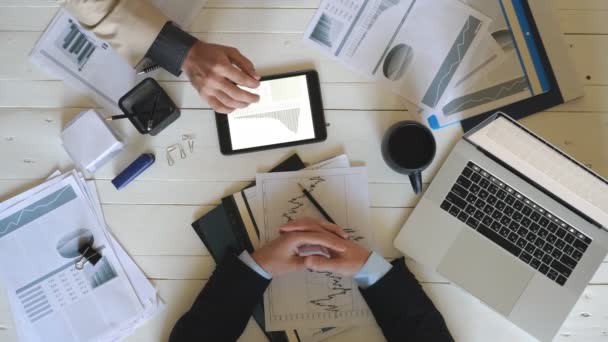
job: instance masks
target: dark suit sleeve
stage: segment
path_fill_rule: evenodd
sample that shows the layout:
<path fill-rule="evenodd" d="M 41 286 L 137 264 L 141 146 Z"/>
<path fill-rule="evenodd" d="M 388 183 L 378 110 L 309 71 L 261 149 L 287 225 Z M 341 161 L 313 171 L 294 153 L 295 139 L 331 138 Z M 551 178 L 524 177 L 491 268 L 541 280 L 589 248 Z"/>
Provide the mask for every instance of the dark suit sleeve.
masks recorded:
<path fill-rule="evenodd" d="M 427 296 L 414 276 L 407 268 L 403 258 L 394 260 L 392 269 L 373 285 L 366 289 L 359 290 L 365 299 L 384 335 L 388 341 L 423 341 L 427 342 L 442 341 L 453 341 L 453 340 L 441 315 L 432 302 Z"/>
<path fill-rule="evenodd" d="M 174 327 L 169 342 L 212 341 L 236 341 L 242 333 L 256 305 L 260 300 L 270 281 L 262 277 L 242 262 L 236 255 L 229 253 L 216 268 L 213 274 L 189 311 L 182 316 Z"/>

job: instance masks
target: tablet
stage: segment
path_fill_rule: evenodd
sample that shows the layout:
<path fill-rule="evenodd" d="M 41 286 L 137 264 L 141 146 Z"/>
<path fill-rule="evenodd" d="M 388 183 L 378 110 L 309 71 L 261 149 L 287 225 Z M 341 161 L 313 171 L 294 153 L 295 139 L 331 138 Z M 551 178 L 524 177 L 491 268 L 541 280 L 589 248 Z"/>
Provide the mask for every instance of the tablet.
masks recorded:
<path fill-rule="evenodd" d="M 264 150 L 324 141 L 327 136 L 318 76 L 317 72 L 313 70 L 263 77 L 258 88 L 254 89 L 242 88 L 260 95 L 260 101 L 242 109 L 238 109 L 228 115 L 215 112 L 221 153 L 227 155 Z"/>

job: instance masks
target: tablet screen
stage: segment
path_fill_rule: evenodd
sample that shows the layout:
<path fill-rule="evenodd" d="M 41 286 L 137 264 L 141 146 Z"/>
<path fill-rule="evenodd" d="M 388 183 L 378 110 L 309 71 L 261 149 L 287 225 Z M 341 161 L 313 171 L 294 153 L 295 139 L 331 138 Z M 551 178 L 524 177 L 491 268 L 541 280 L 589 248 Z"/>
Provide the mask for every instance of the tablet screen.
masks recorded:
<path fill-rule="evenodd" d="M 262 81 L 257 89 L 242 88 L 260 95 L 260 101 L 242 109 L 238 109 L 228 115 L 228 123 L 231 142 L 233 150 L 238 150 L 311 139 L 315 138 L 315 132 L 306 74 L 284 78 Z"/>

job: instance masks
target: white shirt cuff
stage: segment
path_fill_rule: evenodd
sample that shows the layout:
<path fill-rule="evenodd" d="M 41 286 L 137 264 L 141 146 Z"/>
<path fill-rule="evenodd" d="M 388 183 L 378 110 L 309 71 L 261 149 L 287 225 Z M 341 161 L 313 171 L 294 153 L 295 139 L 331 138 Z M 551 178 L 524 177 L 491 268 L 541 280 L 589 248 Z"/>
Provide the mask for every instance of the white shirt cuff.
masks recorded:
<path fill-rule="evenodd" d="M 387 273 L 389 272 L 392 267 L 392 265 L 376 252 L 372 252 L 368 259 L 364 265 L 360 270 L 353 278 L 355 280 L 359 287 L 364 289 L 370 287 L 383 277 Z"/>
<path fill-rule="evenodd" d="M 266 279 L 271 280 L 273 276 L 268 273 L 256 262 L 246 250 L 244 250 L 238 257 L 242 262 L 261 276 L 265 278 Z"/>

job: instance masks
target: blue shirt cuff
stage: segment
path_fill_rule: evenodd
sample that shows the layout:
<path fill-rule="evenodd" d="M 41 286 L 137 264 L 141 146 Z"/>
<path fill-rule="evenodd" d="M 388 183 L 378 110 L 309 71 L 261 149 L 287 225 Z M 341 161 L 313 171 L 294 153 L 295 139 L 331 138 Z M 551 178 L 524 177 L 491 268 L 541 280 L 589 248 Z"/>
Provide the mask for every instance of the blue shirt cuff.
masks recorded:
<path fill-rule="evenodd" d="M 353 278 L 359 287 L 363 289 L 370 287 L 383 277 L 387 273 L 389 272 L 392 267 L 392 265 L 376 252 L 372 252 L 368 259 L 364 265 L 360 270 Z"/>
<path fill-rule="evenodd" d="M 242 262 L 258 274 L 266 279 L 270 280 L 272 279 L 272 275 L 271 275 L 262 268 L 251 256 L 245 249 L 238 257 Z"/>

